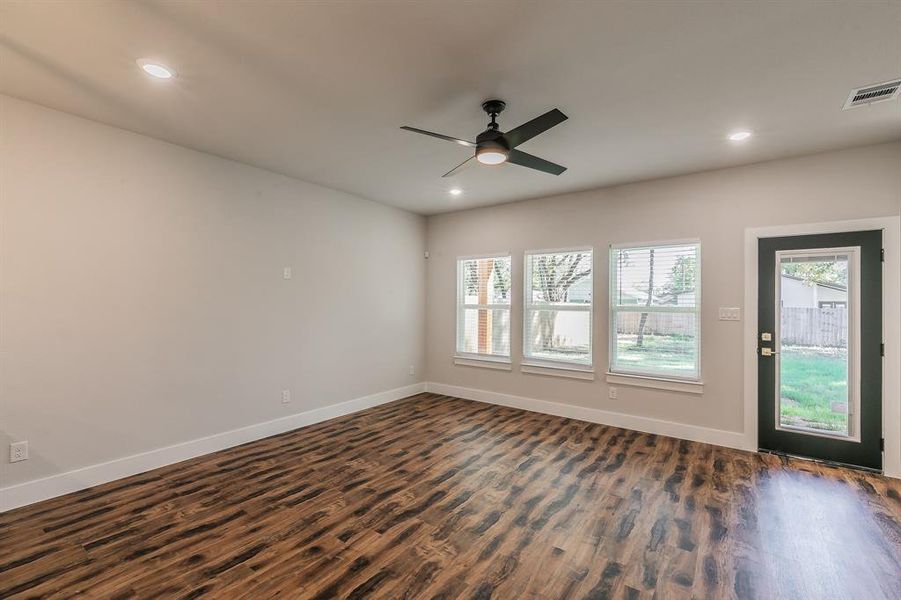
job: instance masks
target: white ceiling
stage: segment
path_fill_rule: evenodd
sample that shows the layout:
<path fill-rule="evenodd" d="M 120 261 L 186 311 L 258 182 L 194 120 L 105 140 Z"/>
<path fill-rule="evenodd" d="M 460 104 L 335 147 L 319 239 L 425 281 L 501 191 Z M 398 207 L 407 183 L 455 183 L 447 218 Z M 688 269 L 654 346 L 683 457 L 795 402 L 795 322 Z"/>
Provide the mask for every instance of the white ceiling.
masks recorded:
<path fill-rule="evenodd" d="M 4 0 L 0 5 L 0 92 L 421 213 L 427 214 L 901 138 L 901 100 L 845 112 L 840 110 L 851 88 L 901 77 L 901 2 L 500 2 L 393 2 L 354 0 L 341 2 L 87 1 L 69 2 Z M 570 169 L 559 178 L 511 165 L 472 168 L 452 179 L 439 176 L 467 157 L 467 148 L 398 129 L 405 124 L 472 140 L 488 121 L 479 104 L 492 96 L 509 102 L 500 120 L 503 131 L 558 106 L 571 119 L 520 147 Z M 171 81 L 151 80 L 134 65 L 139 57 L 154 58 L 177 69 L 180 77 Z M 752 128 L 757 135 L 741 146 L 724 140 L 729 130 Z M 455 184 L 465 191 L 457 198 L 446 193 Z"/>

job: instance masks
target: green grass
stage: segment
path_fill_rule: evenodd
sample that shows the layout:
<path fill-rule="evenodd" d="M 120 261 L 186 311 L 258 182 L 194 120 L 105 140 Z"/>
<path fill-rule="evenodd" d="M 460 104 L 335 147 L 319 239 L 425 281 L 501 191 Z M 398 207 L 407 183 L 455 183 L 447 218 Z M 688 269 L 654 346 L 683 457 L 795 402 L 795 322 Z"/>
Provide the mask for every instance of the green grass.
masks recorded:
<path fill-rule="evenodd" d="M 847 381 L 847 352 L 842 349 L 835 349 L 804 347 L 783 347 L 781 354 L 781 424 L 785 426 L 791 425 L 824 430 L 846 432 L 847 424 L 847 416 L 845 412 L 833 411 L 832 403 L 847 403 L 848 398 Z"/>
<path fill-rule="evenodd" d="M 822 430 L 845 432 L 847 427 L 847 416 L 845 411 L 833 411 L 833 403 L 847 403 L 847 353 L 844 349 L 784 346 L 781 355 L 781 424 L 785 426 L 798 426 Z M 658 373 L 662 375 L 689 377 L 694 376 L 694 340 L 690 337 L 675 335 L 645 335 L 642 346 L 637 346 L 637 335 L 619 335 L 617 341 L 616 369 Z"/>
<path fill-rule="evenodd" d="M 617 346 L 616 365 L 617 369 L 647 372 L 652 372 L 679 377 L 689 377 L 696 376 L 695 370 L 695 345 L 694 338 L 680 335 L 644 335 L 642 346 L 637 346 L 637 335 L 626 335 L 620 334 L 617 339 Z"/>

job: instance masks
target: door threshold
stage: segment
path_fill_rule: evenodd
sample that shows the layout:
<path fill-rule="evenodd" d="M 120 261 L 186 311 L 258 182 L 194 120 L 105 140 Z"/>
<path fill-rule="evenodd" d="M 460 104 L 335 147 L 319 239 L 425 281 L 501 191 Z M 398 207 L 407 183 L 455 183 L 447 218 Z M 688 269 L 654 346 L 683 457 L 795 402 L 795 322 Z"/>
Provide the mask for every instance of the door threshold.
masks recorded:
<path fill-rule="evenodd" d="M 867 467 L 822 459 L 806 456 L 787 453 L 768 449 L 758 448 L 758 452 L 784 457 L 802 460 L 833 467 L 837 467 L 883 475 L 883 470 Z"/>

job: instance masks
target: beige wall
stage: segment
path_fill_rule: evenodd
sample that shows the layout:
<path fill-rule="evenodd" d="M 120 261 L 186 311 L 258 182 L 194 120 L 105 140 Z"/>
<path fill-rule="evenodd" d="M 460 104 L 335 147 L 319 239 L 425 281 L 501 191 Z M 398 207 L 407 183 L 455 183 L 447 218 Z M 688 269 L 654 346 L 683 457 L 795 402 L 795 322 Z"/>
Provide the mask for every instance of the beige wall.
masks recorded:
<path fill-rule="evenodd" d="M 901 142 L 467 211 L 423 218 L 348 195 L 0 96 L 0 488 L 425 380 L 516 395 L 732 431 L 742 430 L 742 323 L 717 321 L 717 307 L 743 305 L 743 230 L 748 227 L 893 215 L 901 213 Z M 523 250 L 580 245 L 596 248 L 594 352 L 598 380 L 587 382 L 453 365 L 455 260 L 458 255 L 511 251 L 516 289 L 521 290 Z M 619 386 L 619 399 L 609 400 L 603 374 L 607 360 L 607 244 L 697 237 L 702 240 L 704 396 Z M 513 361 L 521 355 L 521 293 L 514 292 Z M 8 442 L 29 439 L 31 459 L 8 464 Z M 293 402 L 281 404 L 281 389 L 292 389 Z M 292 280 L 281 278 L 285 266 L 293 268 Z M 427 234 L 431 258 L 423 261 Z"/>
<path fill-rule="evenodd" d="M 425 219 L 359 198 L 0 96 L 0 374 L 0 487 L 10 485 L 414 383 L 424 371 Z M 8 464 L 8 441 L 29 440 L 30 460 Z M 281 404 L 283 388 L 292 389 L 293 402 Z M 293 268 L 293 280 L 283 280 L 284 266 Z"/>
<path fill-rule="evenodd" d="M 427 367 L 429 381 L 575 405 L 736 432 L 743 430 L 743 323 L 717 321 L 717 307 L 742 307 L 744 290 L 744 228 L 894 215 L 901 213 L 901 142 L 696 174 L 430 217 L 428 223 Z M 607 364 L 608 318 L 607 314 L 608 244 L 699 238 L 702 244 L 702 376 L 706 385 L 702 396 L 618 385 L 618 399 L 609 399 L 604 374 Z M 594 295 L 594 360 L 597 380 L 583 381 L 520 373 L 516 366 L 521 358 L 521 288 L 524 250 L 592 245 L 595 250 Z M 509 372 L 454 365 L 455 259 L 459 256 L 508 251 L 512 254 L 514 291 L 512 349 L 514 368 Z"/>

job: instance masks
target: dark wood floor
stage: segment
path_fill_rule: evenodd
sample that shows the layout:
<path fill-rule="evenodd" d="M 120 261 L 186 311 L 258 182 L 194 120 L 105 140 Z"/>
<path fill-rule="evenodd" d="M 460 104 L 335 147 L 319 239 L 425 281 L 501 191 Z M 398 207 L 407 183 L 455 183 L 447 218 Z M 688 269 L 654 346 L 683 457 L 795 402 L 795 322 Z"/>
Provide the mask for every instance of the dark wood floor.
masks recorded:
<path fill-rule="evenodd" d="M 507 598 L 514 599 L 611 598 L 901 598 L 901 482 L 859 472 L 776 458 L 441 396 L 422 395 L 20 509 L 0 515 L 0 597 L 20 597 L 185 598 Z"/>

